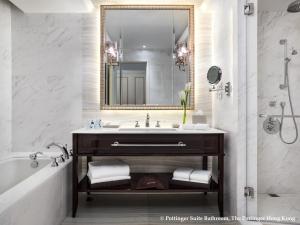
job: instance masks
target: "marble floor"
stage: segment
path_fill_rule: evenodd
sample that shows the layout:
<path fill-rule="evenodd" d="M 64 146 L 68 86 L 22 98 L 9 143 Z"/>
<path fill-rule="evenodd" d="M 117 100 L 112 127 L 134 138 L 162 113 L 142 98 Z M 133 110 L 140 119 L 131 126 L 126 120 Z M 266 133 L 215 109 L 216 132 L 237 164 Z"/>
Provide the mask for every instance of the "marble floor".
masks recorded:
<path fill-rule="evenodd" d="M 296 219 L 296 223 L 300 225 L 300 194 L 296 195 L 297 194 L 279 194 L 280 197 L 271 197 L 267 194 L 259 194 L 258 199 L 258 212 L 259 216 L 267 216 L 276 217 L 280 216 L 291 217 L 295 217 Z"/>
<path fill-rule="evenodd" d="M 195 217 L 212 216 L 218 216 L 217 198 L 216 194 L 209 194 L 206 196 L 202 194 L 178 195 L 146 195 L 142 194 L 138 195 L 110 194 L 112 195 L 105 194 L 107 195 L 95 195 L 93 201 L 87 202 L 85 195 L 80 195 L 79 206 L 77 216 L 76 218 L 68 217 L 65 220 L 62 225 L 119 225 L 148 225 L 171 224 L 178 224 L 182 225 L 189 224 L 208 224 L 198 221 L 178 221 L 175 217 L 187 218 L 191 216 Z M 227 222 L 222 224 L 236 224 Z M 213 224 L 217 224 L 215 221 Z"/>

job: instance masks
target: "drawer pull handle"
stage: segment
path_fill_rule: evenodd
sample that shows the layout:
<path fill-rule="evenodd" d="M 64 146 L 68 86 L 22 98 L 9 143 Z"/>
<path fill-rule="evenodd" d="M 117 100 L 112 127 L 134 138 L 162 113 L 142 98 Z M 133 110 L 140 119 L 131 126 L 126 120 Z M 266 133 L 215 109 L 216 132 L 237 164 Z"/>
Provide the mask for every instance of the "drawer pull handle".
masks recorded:
<path fill-rule="evenodd" d="M 184 147 L 187 145 L 182 142 L 178 142 L 177 144 L 122 144 L 117 141 L 110 145 L 113 147 Z"/>

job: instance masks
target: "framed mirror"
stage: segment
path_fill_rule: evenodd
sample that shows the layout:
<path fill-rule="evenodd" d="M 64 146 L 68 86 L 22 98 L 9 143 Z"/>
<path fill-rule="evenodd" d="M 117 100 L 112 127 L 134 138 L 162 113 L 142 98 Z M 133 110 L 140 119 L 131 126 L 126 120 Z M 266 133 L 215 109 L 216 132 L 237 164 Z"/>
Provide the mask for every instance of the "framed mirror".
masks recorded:
<path fill-rule="evenodd" d="M 109 5 L 101 7 L 101 82 L 100 93 L 101 109 L 181 109 L 179 92 L 183 90 L 187 83 L 191 83 L 191 93 L 188 102 L 188 109 L 194 109 L 194 10 L 193 6 L 184 6 L 130 5 L 128 6 Z"/>

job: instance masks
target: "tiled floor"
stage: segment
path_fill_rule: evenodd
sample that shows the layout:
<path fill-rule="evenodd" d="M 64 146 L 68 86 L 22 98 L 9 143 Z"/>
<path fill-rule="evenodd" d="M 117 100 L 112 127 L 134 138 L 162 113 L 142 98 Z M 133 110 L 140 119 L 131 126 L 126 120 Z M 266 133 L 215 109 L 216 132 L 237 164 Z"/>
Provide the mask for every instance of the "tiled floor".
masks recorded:
<path fill-rule="evenodd" d="M 104 195 L 95 195 L 93 201 L 87 202 L 85 194 L 80 196 L 77 218 L 67 217 L 61 225 L 150 225 L 173 224 L 187 225 L 190 224 L 206 224 L 209 222 L 190 221 L 181 222 L 175 219 L 166 221 L 167 217 L 171 218 L 172 216 L 183 217 L 188 217 L 218 216 L 217 198 L 216 194 L 210 194 L 206 196 L 202 194 L 180 195 L 137 195 L 108 194 Z M 280 216 L 297 217 L 297 223 L 300 223 L 300 195 L 290 195 L 284 194 L 277 198 L 273 198 L 266 194 L 260 194 L 258 201 L 258 208 L 259 216 L 271 216 L 276 217 Z M 238 224 L 236 223 L 222 223 L 227 225 Z M 273 223 L 264 223 L 264 225 L 269 225 Z M 217 222 L 213 222 L 210 224 L 217 224 Z M 253 222 L 253 224 L 261 224 Z"/>
<path fill-rule="evenodd" d="M 181 222 L 176 220 L 166 221 L 173 216 L 181 217 L 200 216 L 218 216 L 217 198 L 216 194 L 209 194 L 206 196 L 202 194 L 194 195 L 129 195 L 115 194 L 113 195 L 100 195 L 94 196 L 94 200 L 90 202 L 86 201 L 85 195 L 81 195 L 77 216 L 76 218 L 69 217 L 65 219 L 62 225 L 113 225 L 146 225 L 169 224 L 178 224 L 182 225 L 189 224 L 203 224 L 198 221 L 187 221 Z"/>
<path fill-rule="evenodd" d="M 280 197 L 270 197 L 269 195 L 265 194 L 259 194 L 258 201 L 258 212 L 259 216 L 266 216 L 277 217 L 281 216 L 290 217 L 296 217 L 296 223 L 300 224 L 300 195 L 290 194 L 279 194 Z"/>

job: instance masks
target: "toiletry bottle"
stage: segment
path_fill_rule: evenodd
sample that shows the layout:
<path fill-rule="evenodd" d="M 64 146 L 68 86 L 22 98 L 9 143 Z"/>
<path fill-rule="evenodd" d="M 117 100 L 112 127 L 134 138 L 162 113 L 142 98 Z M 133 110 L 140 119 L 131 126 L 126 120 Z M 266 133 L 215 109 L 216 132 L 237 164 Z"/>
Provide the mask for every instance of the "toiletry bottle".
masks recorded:
<path fill-rule="evenodd" d="M 95 128 L 95 123 L 92 119 L 90 122 L 89 128 L 91 128 L 91 129 Z"/>

